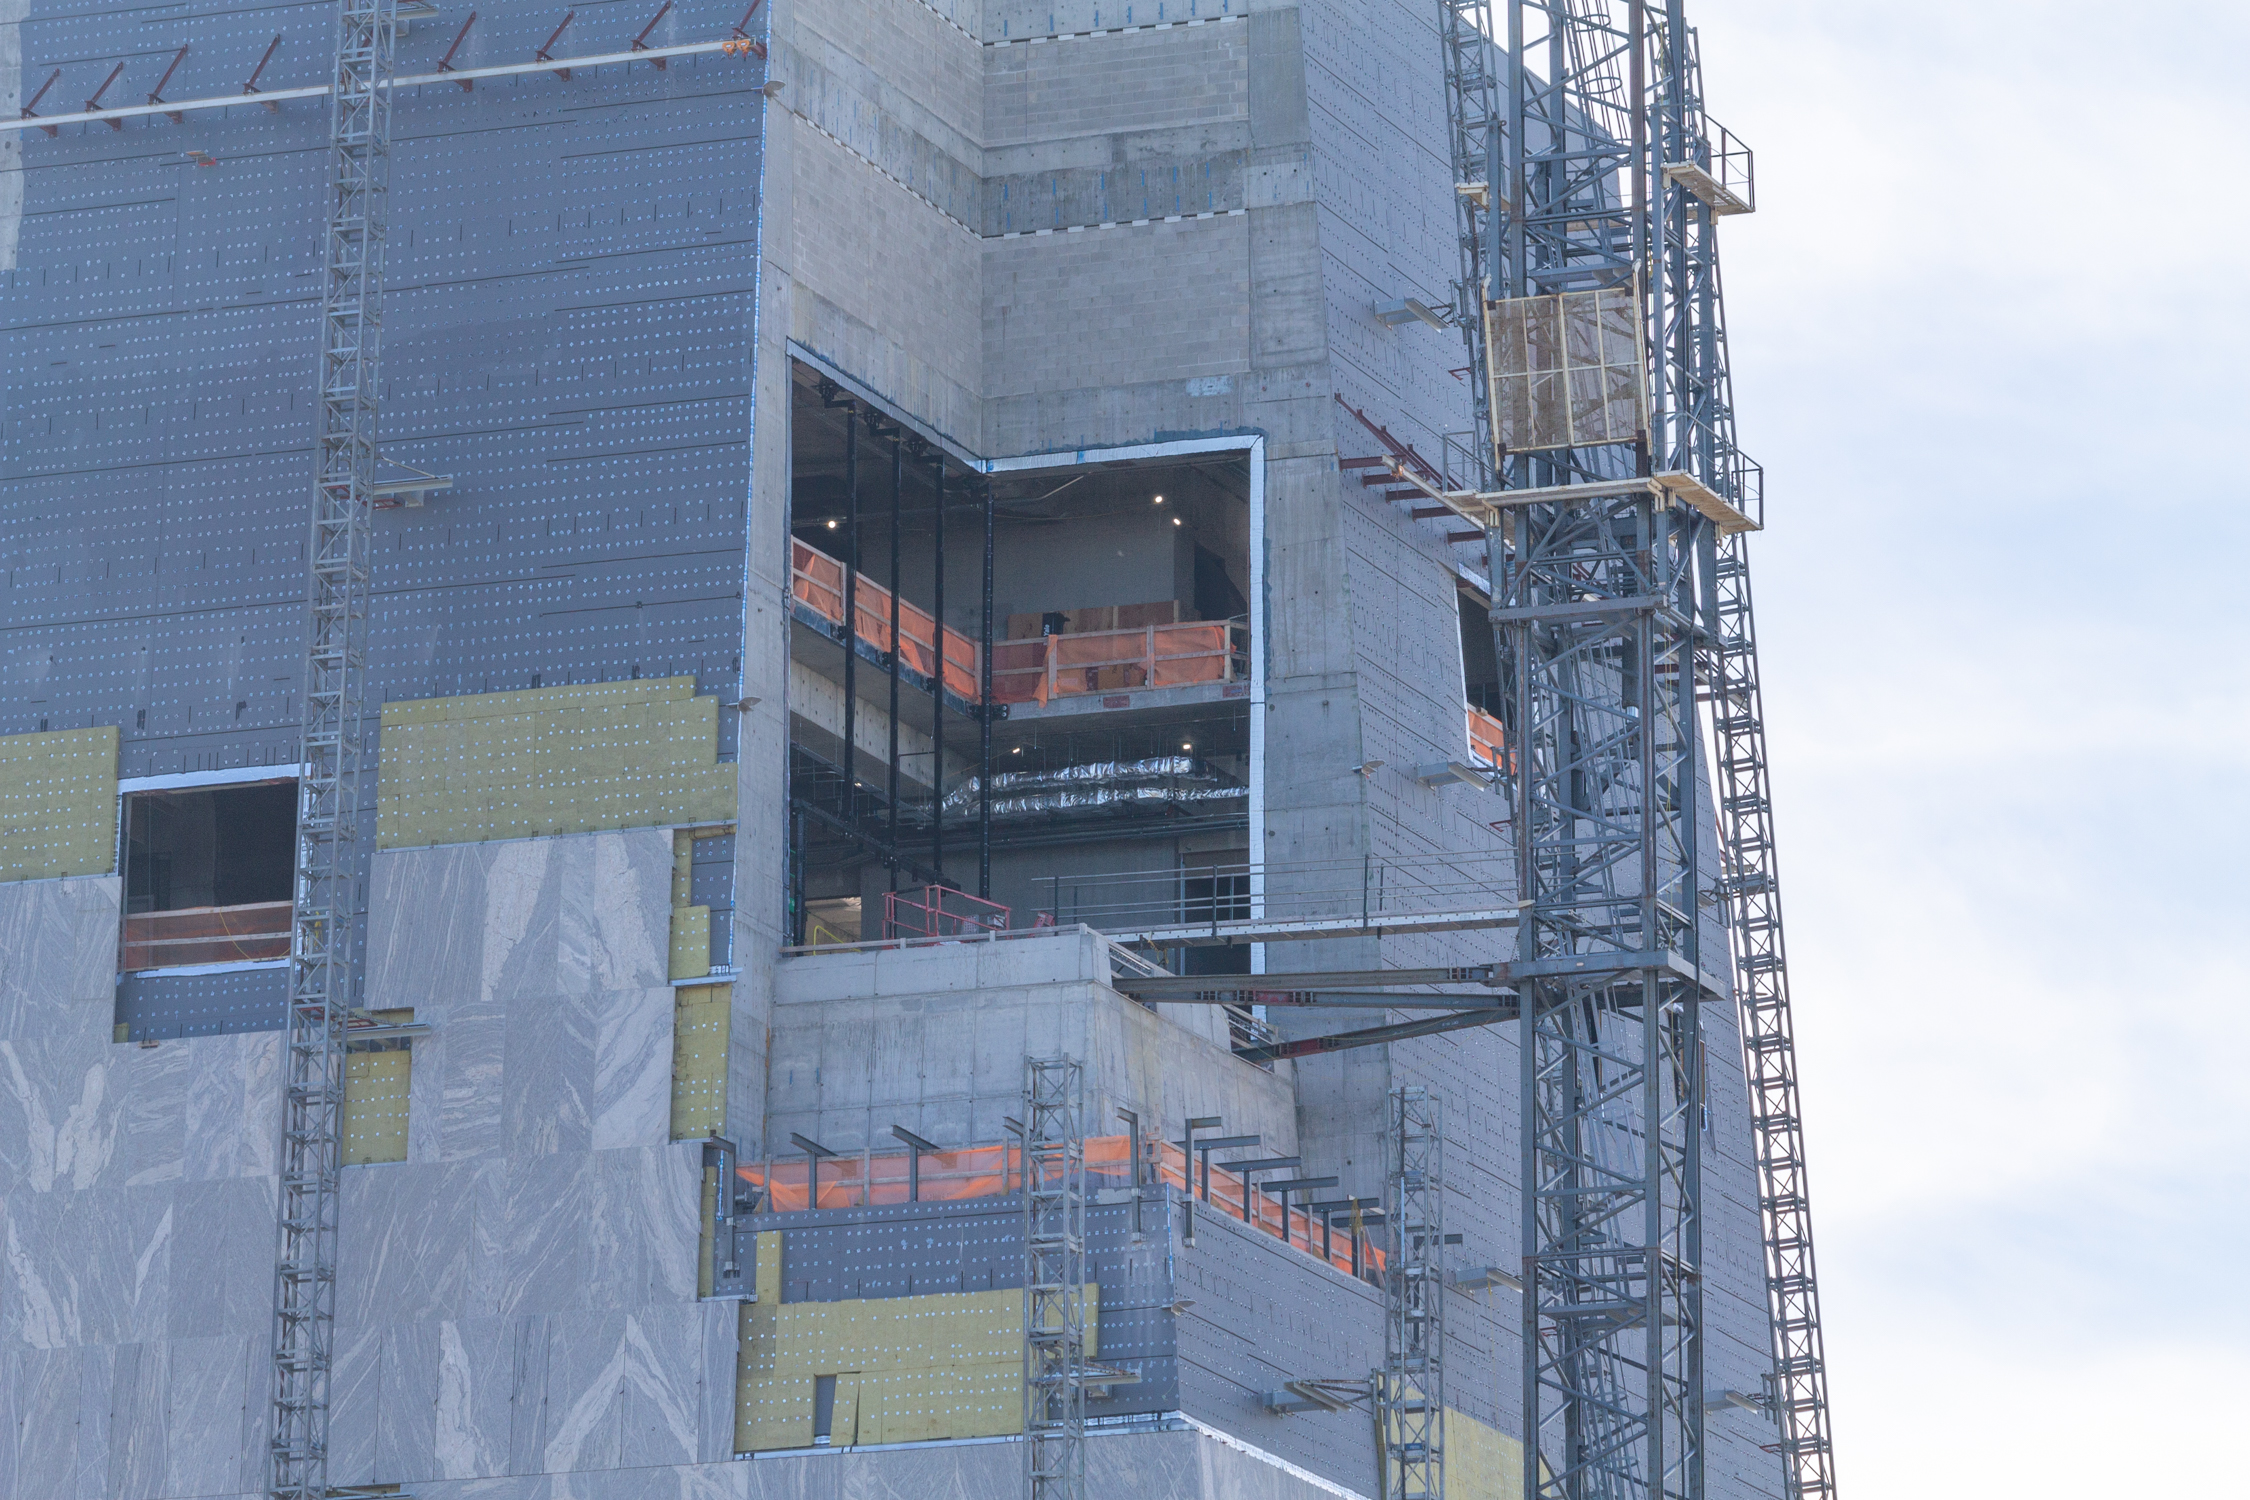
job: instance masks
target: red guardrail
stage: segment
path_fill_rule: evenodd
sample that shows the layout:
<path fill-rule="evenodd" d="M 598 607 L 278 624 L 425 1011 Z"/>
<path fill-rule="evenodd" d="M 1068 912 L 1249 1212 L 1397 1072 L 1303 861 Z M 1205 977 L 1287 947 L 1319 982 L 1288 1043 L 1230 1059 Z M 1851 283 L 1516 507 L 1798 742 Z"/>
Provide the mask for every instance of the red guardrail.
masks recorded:
<path fill-rule="evenodd" d="M 1165 624 L 1124 630 L 1048 635 L 993 643 L 993 702 L 1047 702 L 1059 697 L 1245 680 L 1248 675 L 1248 625 L 1239 620 Z M 898 605 L 898 655 L 901 663 L 927 678 L 936 675 L 939 641 L 943 642 L 945 687 L 970 702 L 978 701 L 979 660 L 976 642 L 947 626 L 941 631 L 931 614 L 901 599 Z M 844 621 L 844 563 L 793 539 L 791 588 L 794 599 L 839 628 Z M 852 589 L 856 636 L 881 654 L 891 651 L 891 593 L 861 575 Z"/>
<path fill-rule="evenodd" d="M 285 901 L 218 907 L 202 907 L 124 916 L 122 925 L 120 969 L 127 972 L 156 968 L 288 957 L 290 951 L 292 903 Z"/>

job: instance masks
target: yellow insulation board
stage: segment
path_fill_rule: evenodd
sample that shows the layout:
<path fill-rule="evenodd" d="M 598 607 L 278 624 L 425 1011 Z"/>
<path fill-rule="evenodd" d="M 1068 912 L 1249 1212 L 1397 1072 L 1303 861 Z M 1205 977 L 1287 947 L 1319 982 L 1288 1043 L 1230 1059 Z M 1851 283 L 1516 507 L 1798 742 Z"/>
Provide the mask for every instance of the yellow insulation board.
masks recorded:
<path fill-rule="evenodd" d="M 683 677 L 400 702 L 384 706 L 378 805 L 378 847 L 405 847 L 731 820 L 735 810 L 735 767 L 716 761 L 718 701 L 694 693 L 694 678 Z"/>
<path fill-rule="evenodd" d="M 346 1052 L 343 1163 L 347 1165 L 405 1161 L 407 1153 L 408 1107 L 411 1082 L 411 1048 L 403 1046 L 394 1050 Z"/>
<path fill-rule="evenodd" d="M 674 1060 L 671 1111 L 671 1139 L 692 1140 L 724 1135 L 731 985 L 684 985 L 675 987 Z"/>
<path fill-rule="evenodd" d="M 808 1447 L 813 1444 L 815 1385 L 819 1376 L 837 1376 L 836 1404 L 830 1434 L 832 1445 L 896 1443 L 1010 1435 L 1022 1431 L 1022 1289 L 780 1305 L 780 1234 L 758 1235 L 757 1302 L 743 1304 L 738 1381 L 736 1450 L 743 1453 Z M 1086 1321 L 1089 1356 L 1097 1352 L 1098 1287 L 1087 1285 Z"/>
<path fill-rule="evenodd" d="M 1521 1441 L 1447 1406 L 1445 1413 L 1445 1487 L 1449 1500 L 1521 1500 L 1523 1453 Z"/>
<path fill-rule="evenodd" d="M 673 979 L 698 978 L 710 974 L 710 937 L 711 911 L 709 906 L 674 906 L 671 911 L 669 977 Z"/>
<path fill-rule="evenodd" d="M 114 725 L 87 729 L 0 736 L 0 883 L 114 872 L 118 834 L 117 762 L 119 731 Z"/>

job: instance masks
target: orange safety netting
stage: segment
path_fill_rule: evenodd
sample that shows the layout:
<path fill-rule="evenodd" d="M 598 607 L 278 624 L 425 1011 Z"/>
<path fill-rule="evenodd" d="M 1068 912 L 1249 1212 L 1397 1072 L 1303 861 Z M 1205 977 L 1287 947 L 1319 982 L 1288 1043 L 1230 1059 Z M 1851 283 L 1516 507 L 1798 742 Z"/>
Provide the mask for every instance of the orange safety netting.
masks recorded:
<path fill-rule="evenodd" d="M 972 702 L 977 696 L 978 661 L 976 643 L 950 627 L 940 632 L 932 614 L 902 600 L 898 604 L 898 654 L 900 662 L 926 678 L 937 675 L 939 641 L 942 635 L 945 686 Z M 844 616 L 845 569 L 843 563 L 793 539 L 792 546 L 792 596 L 828 621 L 840 625 Z M 892 650 L 890 592 L 861 575 L 852 588 L 857 637 L 881 653 Z"/>
<path fill-rule="evenodd" d="M 1284 1224 L 1280 1202 L 1261 1190 L 1252 1192 L 1246 1218 L 1242 1176 L 1212 1164 L 1206 1185 L 1198 1173 L 1194 1193 L 1215 1211 L 1256 1226 L 1346 1273 L 1354 1272 L 1353 1242 L 1359 1238 L 1362 1267 L 1380 1272 L 1385 1253 L 1365 1240 L 1365 1230 L 1330 1228 L 1324 1236 L 1319 1217 L 1292 1207 Z M 1014 1145 L 989 1145 L 922 1154 L 919 1172 L 919 1202 L 957 1201 L 1010 1194 L 1021 1187 L 1022 1151 Z M 871 1152 L 820 1159 L 816 1207 L 826 1209 L 909 1202 L 910 1154 L 903 1152 Z M 765 1192 L 768 1212 L 798 1212 L 808 1208 L 808 1158 L 781 1158 L 737 1164 L 739 1179 Z M 1086 1173 L 1106 1186 L 1130 1185 L 1129 1136 L 1090 1137 L 1085 1141 Z M 1152 1143 L 1157 1179 L 1185 1192 L 1189 1189 L 1187 1163 L 1181 1147 L 1169 1142 Z"/>
<path fill-rule="evenodd" d="M 1230 640 L 1235 627 L 1228 621 L 1211 621 L 1141 627 L 1125 630 L 1057 634 L 994 644 L 994 700 L 1002 702 L 1046 702 L 1055 697 L 1234 680 L 1242 663 Z"/>
<path fill-rule="evenodd" d="M 1496 718 L 1472 706 L 1467 709 L 1467 725 L 1470 748 L 1474 760 L 1504 770 L 1504 733 L 1502 725 Z"/>

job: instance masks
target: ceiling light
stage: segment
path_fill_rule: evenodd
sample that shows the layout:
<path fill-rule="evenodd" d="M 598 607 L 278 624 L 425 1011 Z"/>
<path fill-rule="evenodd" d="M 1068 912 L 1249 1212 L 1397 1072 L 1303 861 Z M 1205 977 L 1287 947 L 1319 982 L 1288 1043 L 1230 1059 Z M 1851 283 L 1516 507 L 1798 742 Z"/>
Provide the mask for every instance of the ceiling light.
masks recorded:
<path fill-rule="evenodd" d="M 1164 504 L 1164 498 L 1160 493 L 1154 497 L 1153 503 L 1159 505 Z"/>
<path fill-rule="evenodd" d="M 837 529 L 839 523 L 836 519 L 831 519 L 826 522 L 827 529 Z"/>
<path fill-rule="evenodd" d="M 1174 516 L 1173 521 L 1174 526 L 1179 526 L 1183 524 L 1180 518 Z"/>

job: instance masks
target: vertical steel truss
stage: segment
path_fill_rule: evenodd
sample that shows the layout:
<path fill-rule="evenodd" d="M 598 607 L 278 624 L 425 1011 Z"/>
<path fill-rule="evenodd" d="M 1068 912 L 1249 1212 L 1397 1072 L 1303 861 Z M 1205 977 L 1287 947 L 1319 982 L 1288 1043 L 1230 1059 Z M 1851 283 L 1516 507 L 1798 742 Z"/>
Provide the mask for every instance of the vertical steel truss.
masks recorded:
<path fill-rule="evenodd" d="M 1083 1071 L 1079 1061 L 1066 1057 L 1026 1059 L 1023 1107 L 1024 1273 L 1024 1471 L 1026 1500 L 1083 1500 L 1085 1492 L 1085 1167 L 1082 1131 Z"/>
<path fill-rule="evenodd" d="M 359 840 L 362 694 L 364 683 L 385 214 L 396 25 L 395 0 L 339 0 L 327 191 L 316 482 L 311 530 L 308 641 L 278 1206 L 269 1492 L 283 1500 L 326 1500 L 345 1020 L 358 998 L 357 890 L 363 861 Z"/>
<path fill-rule="evenodd" d="M 1494 62 L 1490 0 L 1438 0 L 1460 265 L 1453 314 L 1464 338 L 1473 406 L 1473 429 L 1467 455 L 1474 485 L 1481 490 L 1489 486 L 1492 438 L 1482 305 L 1485 269 L 1489 263 L 1490 188 L 1502 146 L 1502 118 Z M 1464 189 L 1485 189 L 1484 199 Z"/>
<path fill-rule="evenodd" d="M 1573 1500 L 1699 1500 L 1702 1489 L 1698 1012 L 1706 989 L 1697 966 L 1692 624 L 1684 606 L 1700 518 L 1642 493 L 1527 508 L 1497 570 L 1494 607 L 1515 765 L 1512 788 L 1522 906 L 1517 963 L 1524 1109 L 1526 1495 Z"/>
<path fill-rule="evenodd" d="M 1754 1145 L 1759 1169 L 1769 1303 L 1776 1366 L 1775 1403 L 1787 1494 L 1794 1500 L 1825 1500 L 1836 1492 L 1818 1292 L 1781 911 L 1746 532 L 1720 539 L 1705 559 L 1707 632 L 1700 675 L 1711 697 L 1717 808 Z M 1660 177 L 1666 294 L 1658 300 L 1662 379 L 1656 402 L 1667 467 L 1689 470 L 1748 515 L 1762 513 L 1761 471 L 1738 449 L 1713 209 L 1684 187 Z M 1669 0 L 1655 26 L 1657 164 L 1687 162 L 1717 171 L 1705 112 L 1696 32 L 1685 25 L 1681 0 Z"/>
<path fill-rule="evenodd" d="M 1525 1494 L 1562 1500 L 1701 1500 L 1703 1485 L 1699 1007 L 1708 990 L 1698 956 L 1696 656 L 1697 557 L 1709 553 L 1709 522 L 1644 490 L 1523 507 L 1490 537 L 1504 714 L 1516 758 L 1510 778 L 1522 911 L 1516 969 L 1522 1001 Z M 1508 139 L 1489 295 L 1499 299 L 1638 283 L 1656 310 L 1669 298 L 1647 205 L 1658 174 L 1648 140 L 1648 34 L 1641 0 L 1628 0 L 1622 25 L 1594 0 L 1507 0 Z M 1522 489 L 1651 472 L 1647 434 L 1635 445 L 1495 457 L 1505 485 Z"/>
<path fill-rule="evenodd" d="M 1386 1360 L 1374 1383 L 1384 1462 L 1383 1500 L 1444 1500 L 1443 1130 L 1441 1101 L 1420 1086 L 1392 1089 L 1386 1217 L 1393 1230 L 1393 1258 L 1387 1269 Z"/>
<path fill-rule="evenodd" d="M 1796 1067 L 1748 563 L 1741 534 L 1721 543 L 1715 573 L 1717 608 L 1714 730 L 1719 809 L 1731 910 L 1736 983 L 1765 1231 L 1766 1264 L 1776 1360 L 1775 1406 L 1790 1500 L 1830 1500 L 1836 1491 L 1818 1290 Z"/>

